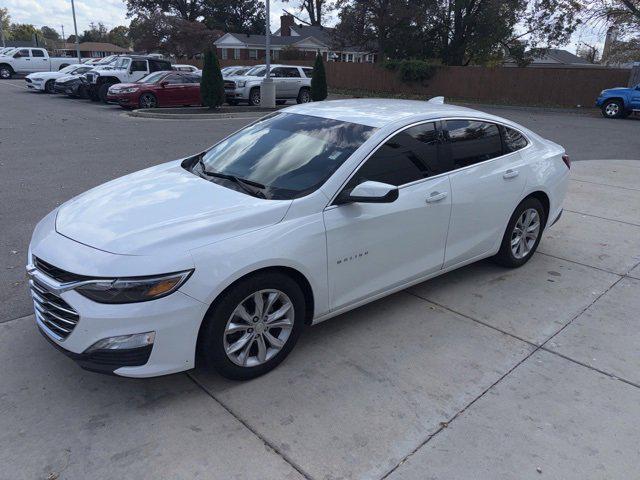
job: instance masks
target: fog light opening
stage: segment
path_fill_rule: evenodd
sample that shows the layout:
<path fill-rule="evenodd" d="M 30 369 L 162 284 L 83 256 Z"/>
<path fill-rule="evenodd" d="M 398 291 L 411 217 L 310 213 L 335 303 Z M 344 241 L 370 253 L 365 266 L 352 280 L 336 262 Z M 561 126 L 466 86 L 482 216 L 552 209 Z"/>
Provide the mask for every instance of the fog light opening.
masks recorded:
<path fill-rule="evenodd" d="M 85 353 L 89 353 L 98 350 L 119 350 L 139 348 L 151 345 L 153 345 L 155 338 L 155 331 L 142 333 L 118 336 L 106 338 L 98 341 L 86 350 Z"/>

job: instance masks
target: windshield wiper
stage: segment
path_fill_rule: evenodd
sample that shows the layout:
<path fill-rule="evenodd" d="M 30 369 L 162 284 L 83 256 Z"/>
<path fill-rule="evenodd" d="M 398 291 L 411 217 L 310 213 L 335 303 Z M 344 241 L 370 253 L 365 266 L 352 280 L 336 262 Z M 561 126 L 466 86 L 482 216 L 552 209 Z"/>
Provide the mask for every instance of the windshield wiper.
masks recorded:
<path fill-rule="evenodd" d="M 246 192 L 256 197 L 266 199 L 266 195 L 264 193 L 266 186 L 258 182 L 238 177 L 237 176 L 220 172 L 207 170 L 202 159 L 198 159 L 198 163 L 200 166 L 201 170 L 204 175 L 214 177 L 226 179 L 232 181 L 241 187 Z"/>

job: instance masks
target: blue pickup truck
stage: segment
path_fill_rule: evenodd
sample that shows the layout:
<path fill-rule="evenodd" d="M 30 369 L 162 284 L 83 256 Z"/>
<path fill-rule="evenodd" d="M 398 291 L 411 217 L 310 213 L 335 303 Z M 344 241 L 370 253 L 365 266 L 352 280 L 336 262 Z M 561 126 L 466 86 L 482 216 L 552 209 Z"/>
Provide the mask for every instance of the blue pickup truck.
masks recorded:
<path fill-rule="evenodd" d="M 634 87 L 620 87 L 608 89 L 601 91 L 599 96 L 596 101 L 596 106 L 601 107 L 602 115 L 606 118 L 624 118 L 635 112 L 640 114 L 640 83 Z"/>

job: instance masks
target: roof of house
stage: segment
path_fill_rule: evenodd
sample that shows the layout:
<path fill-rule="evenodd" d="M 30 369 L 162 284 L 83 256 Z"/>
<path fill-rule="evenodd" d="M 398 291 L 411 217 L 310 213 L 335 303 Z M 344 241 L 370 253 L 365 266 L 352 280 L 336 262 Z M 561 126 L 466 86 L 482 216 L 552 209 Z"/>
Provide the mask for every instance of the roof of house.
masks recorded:
<path fill-rule="evenodd" d="M 534 59 L 533 63 L 550 63 L 573 64 L 592 64 L 587 60 L 582 58 L 566 50 L 560 49 L 549 49 L 546 54 L 539 58 Z"/>
<path fill-rule="evenodd" d="M 99 51 L 103 52 L 124 53 L 129 53 L 131 50 L 110 43 L 98 42 L 81 42 L 79 45 L 81 51 Z M 76 47 L 75 43 L 65 43 L 57 50 L 75 50 Z"/>

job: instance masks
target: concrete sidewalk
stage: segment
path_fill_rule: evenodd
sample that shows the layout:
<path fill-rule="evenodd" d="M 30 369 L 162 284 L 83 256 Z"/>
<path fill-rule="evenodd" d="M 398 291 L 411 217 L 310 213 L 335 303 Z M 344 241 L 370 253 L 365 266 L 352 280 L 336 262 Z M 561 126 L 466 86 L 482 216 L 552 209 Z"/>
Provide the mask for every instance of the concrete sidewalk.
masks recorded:
<path fill-rule="evenodd" d="M 133 380 L 86 373 L 49 346 L 39 335 L 30 316 L 0 324 L 0 478 L 123 479 L 298 479 L 541 479 L 634 479 L 640 469 L 640 353 L 640 161 L 575 162 L 563 219 L 546 233 L 537 255 L 523 268 L 508 271 L 484 261 L 425 283 L 309 329 L 287 361 L 270 374 L 246 383 L 229 382 L 205 371 L 148 380 Z"/>

